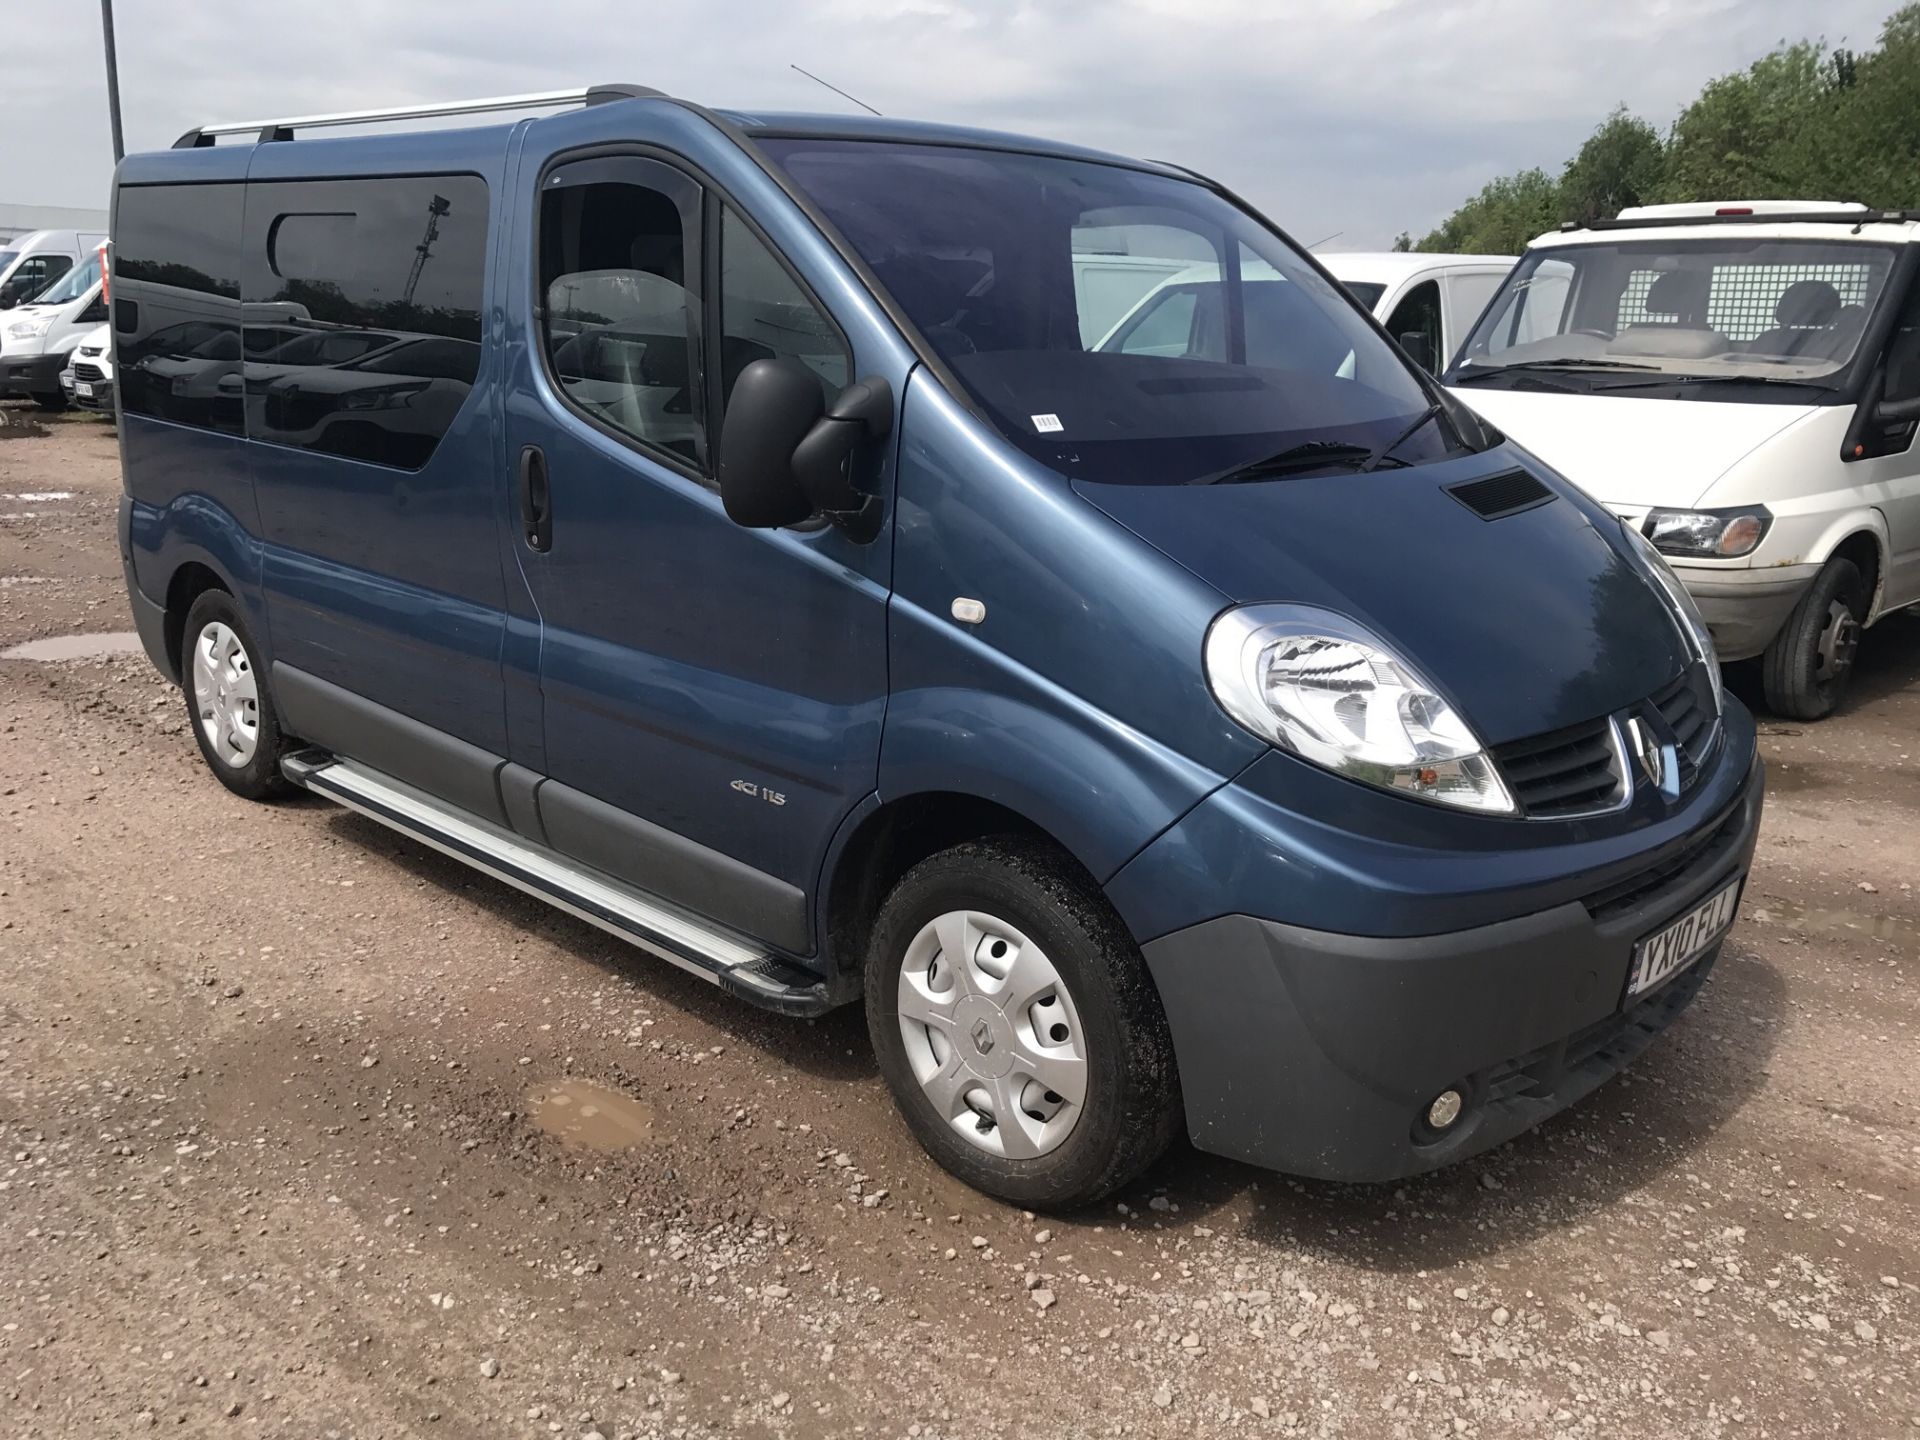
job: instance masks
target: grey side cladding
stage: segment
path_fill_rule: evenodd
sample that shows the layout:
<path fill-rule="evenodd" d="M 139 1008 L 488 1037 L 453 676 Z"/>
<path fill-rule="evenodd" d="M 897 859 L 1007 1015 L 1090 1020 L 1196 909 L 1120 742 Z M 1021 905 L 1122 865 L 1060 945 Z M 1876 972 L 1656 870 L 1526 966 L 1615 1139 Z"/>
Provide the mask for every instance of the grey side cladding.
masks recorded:
<path fill-rule="evenodd" d="M 273 693 L 286 732 L 343 756 L 351 757 L 504 828 L 512 826 L 501 799 L 497 773 L 507 762 L 501 757 L 293 667 L 275 661 L 273 668 Z"/>
<path fill-rule="evenodd" d="M 797 887 L 554 780 L 547 780 L 537 791 L 539 813 L 552 848 L 598 870 L 798 955 L 811 949 L 805 892 Z"/>

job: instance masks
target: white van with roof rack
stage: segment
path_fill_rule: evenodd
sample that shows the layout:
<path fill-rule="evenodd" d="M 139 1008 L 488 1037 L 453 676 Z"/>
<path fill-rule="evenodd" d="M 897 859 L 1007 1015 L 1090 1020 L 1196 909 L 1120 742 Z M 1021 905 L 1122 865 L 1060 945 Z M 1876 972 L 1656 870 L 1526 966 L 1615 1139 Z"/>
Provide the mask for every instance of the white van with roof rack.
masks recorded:
<path fill-rule="evenodd" d="M 1659 549 L 1702 608 L 1723 662 L 1760 656 L 1767 704 L 1789 718 L 1817 719 L 1834 709 L 1849 678 L 1862 629 L 1920 599 L 1920 292 L 1920 213 L 1833 202 L 1755 201 L 1632 207 L 1613 220 L 1566 226 L 1533 242 L 1443 378 L 1477 410 L 1634 525 Z"/>

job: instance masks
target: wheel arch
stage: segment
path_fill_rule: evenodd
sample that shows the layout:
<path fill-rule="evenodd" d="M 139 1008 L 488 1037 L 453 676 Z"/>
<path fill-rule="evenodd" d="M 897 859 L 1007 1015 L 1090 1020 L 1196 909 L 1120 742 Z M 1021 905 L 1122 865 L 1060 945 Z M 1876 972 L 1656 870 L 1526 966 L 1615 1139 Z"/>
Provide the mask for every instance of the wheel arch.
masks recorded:
<path fill-rule="evenodd" d="M 1860 568 L 1868 581 L 1870 594 L 1868 623 L 1879 616 L 1889 553 L 1888 533 L 1885 518 L 1878 509 L 1867 508 L 1847 512 L 1834 519 L 1807 553 L 1807 559 L 1822 566 L 1835 557 L 1849 558 Z"/>
<path fill-rule="evenodd" d="M 164 601 L 164 638 L 170 678 L 179 683 L 184 673 L 184 633 L 187 614 L 200 596 L 210 590 L 217 590 L 239 598 L 236 588 L 229 578 L 204 559 L 196 558 L 183 561 L 175 567 L 169 578 Z"/>
<path fill-rule="evenodd" d="M 888 894 L 907 871 L 930 856 L 968 841 L 995 836 L 1017 836 L 1044 844 L 1083 872 L 1090 892 L 1100 894 L 1098 882 L 1083 860 L 1055 835 L 1024 813 L 986 796 L 957 790 L 927 790 L 884 799 L 874 796 L 846 821 L 824 867 L 819 894 L 818 931 L 831 980 L 845 979 L 857 985 L 874 919 Z"/>

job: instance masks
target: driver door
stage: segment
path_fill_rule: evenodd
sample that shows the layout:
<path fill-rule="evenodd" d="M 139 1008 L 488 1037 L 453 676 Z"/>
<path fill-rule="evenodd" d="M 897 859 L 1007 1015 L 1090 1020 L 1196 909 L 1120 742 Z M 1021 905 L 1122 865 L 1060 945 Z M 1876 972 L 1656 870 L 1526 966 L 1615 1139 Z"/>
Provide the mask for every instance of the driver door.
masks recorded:
<path fill-rule="evenodd" d="M 887 571 L 892 531 L 863 546 L 828 525 L 771 531 L 743 529 L 725 516 L 714 475 L 719 423 L 738 372 L 754 359 L 789 354 L 813 368 L 830 395 L 854 377 L 850 347 L 831 317 L 739 211 L 659 154 L 598 154 L 532 171 L 522 182 L 519 222 L 532 226 L 531 273 L 513 304 L 533 304 L 506 417 L 506 463 L 521 491 L 512 547 L 538 634 L 538 718 L 515 706 L 514 758 L 549 777 L 538 798 L 549 843 L 583 862 L 791 951 L 810 949 L 810 897 L 832 834 L 857 802 L 875 789 L 886 692 Z"/>

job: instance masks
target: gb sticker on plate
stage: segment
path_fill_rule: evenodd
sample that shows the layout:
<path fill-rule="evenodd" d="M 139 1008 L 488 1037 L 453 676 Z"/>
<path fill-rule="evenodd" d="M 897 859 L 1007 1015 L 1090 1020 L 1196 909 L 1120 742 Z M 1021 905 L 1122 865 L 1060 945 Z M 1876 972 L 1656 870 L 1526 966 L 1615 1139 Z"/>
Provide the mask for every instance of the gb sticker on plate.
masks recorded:
<path fill-rule="evenodd" d="M 1063 425 L 1056 413 L 1034 414 L 1030 418 L 1037 432 L 1044 433 L 1057 433 L 1063 431 Z"/>

